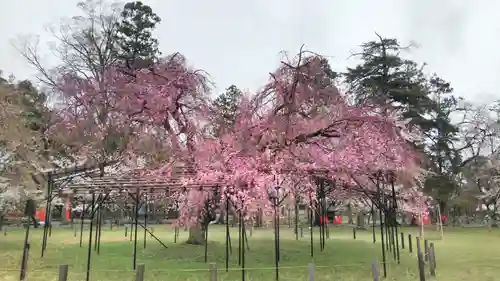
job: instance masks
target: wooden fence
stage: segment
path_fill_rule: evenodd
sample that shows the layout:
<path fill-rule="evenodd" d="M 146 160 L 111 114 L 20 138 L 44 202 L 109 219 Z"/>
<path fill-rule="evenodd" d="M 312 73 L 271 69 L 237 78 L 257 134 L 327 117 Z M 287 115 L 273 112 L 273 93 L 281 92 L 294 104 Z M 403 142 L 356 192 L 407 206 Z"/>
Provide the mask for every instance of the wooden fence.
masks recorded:
<path fill-rule="evenodd" d="M 421 250 L 419 240 L 417 237 L 417 263 L 419 274 L 419 281 L 426 281 L 426 266 L 429 271 L 429 275 L 432 277 L 436 277 L 436 266 L 435 250 L 433 242 L 429 243 L 425 239 L 425 243 L 424 254 Z M 380 271 L 379 264 L 376 259 L 372 261 L 371 268 L 371 274 L 373 281 L 379 281 L 383 279 L 380 276 Z M 218 281 L 217 272 L 218 274 L 216 263 L 210 263 L 207 272 L 207 277 L 208 281 Z M 69 270 L 68 265 L 64 264 L 59 266 L 59 272 L 58 281 L 68 281 L 68 272 Z M 144 281 L 145 269 L 146 271 L 144 263 L 137 266 L 135 273 L 135 281 Z M 315 268 L 314 264 L 309 264 L 308 269 L 308 274 L 307 281 L 315 281 Z M 411 240 L 409 240 L 410 251 L 411 253 Z"/>
<path fill-rule="evenodd" d="M 436 259 L 434 243 L 424 239 L 424 245 L 422 250 L 420 237 L 416 237 L 415 241 L 417 252 L 417 266 L 419 274 L 419 281 L 426 281 L 427 276 L 436 277 Z M 405 234 L 401 231 L 400 238 L 396 236 L 396 237 L 400 242 L 400 249 L 408 249 L 409 253 L 413 253 L 413 241 L 411 233 L 407 235 L 407 245 L 405 242 Z M 373 281 L 381 281 L 379 263 L 375 258 L 371 265 L 371 273 Z M 217 268 L 215 263 L 210 263 L 207 270 L 207 274 L 209 281 L 217 281 Z M 59 266 L 59 272 L 58 281 L 68 281 L 68 273 L 69 269 L 68 265 L 64 264 Z M 135 281 L 144 281 L 145 265 L 138 265 L 135 271 Z M 315 268 L 314 264 L 308 264 L 308 280 L 311 281 L 315 280 Z M 356 239 L 356 231 L 353 227 L 353 239 Z M 7 229 L 4 227 L 4 235 L 7 236 Z M 25 276 L 27 272 L 25 270 L 21 276 Z M 429 275 L 426 274 L 426 270 L 428 270 Z M 368 273 L 370 269 L 367 268 Z"/>

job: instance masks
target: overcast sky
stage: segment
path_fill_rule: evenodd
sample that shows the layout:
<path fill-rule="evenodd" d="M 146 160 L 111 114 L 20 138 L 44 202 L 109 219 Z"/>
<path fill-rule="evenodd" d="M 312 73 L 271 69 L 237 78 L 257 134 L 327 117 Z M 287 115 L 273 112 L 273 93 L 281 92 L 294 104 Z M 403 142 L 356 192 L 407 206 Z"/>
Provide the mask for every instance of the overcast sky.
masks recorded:
<path fill-rule="evenodd" d="M 240 88 L 255 90 L 267 80 L 269 74 L 279 63 L 281 49 L 295 53 L 303 43 L 308 49 L 330 57 L 333 68 L 341 70 L 348 64 L 347 57 L 362 42 L 373 39 L 375 31 L 386 37 L 395 37 L 406 43 L 413 39 L 421 46 L 412 55 L 415 60 L 428 62 L 428 69 L 451 81 L 458 94 L 475 101 L 485 101 L 500 97 L 500 90 L 497 85 L 500 81 L 500 1 L 490 0 L 465 1 L 461 0 L 343 0 L 316 0 L 310 1 L 288 0 L 254 0 L 250 1 L 220 0 L 152 0 L 146 1 L 163 20 L 157 31 L 161 52 L 168 53 L 178 51 L 184 54 L 192 65 L 209 72 L 220 90 L 234 83 Z M 11 45 L 11 41 L 19 35 L 34 34 L 43 34 L 46 24 L 57 22 L 61 17 L 77 14 L 76 0 L 3 0 L 0 15 L 0 67 L 5 75 L 12 74 L 19 78 L 32 78 L 35 72 L 25 62 Z M 52 58 L 48 54 L 43 58 L 50 63 Z"/>

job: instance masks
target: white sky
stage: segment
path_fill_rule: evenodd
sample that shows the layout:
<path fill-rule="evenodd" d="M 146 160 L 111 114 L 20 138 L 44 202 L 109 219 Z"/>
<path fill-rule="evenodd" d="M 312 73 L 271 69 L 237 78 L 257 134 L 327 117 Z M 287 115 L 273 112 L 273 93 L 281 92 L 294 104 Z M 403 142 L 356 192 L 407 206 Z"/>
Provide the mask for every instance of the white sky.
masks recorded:
<path fill-rule="evenodd" d="M 465 1 L 461 0 L 376 0 L 318 0 L 310 1 L 288 0 L 254 0 L 250 1 L 220 0 L 207 1 L 197 0 L 144 0 L 163 20 L 157 31 L 161 51 L 165 54 L 178 51 L 186 55 L 190 63 L 209 72 L 220 90 L 232 84 L 244 89 L 255 90 L 267 80 L 269 74 L 279 63 L 281 50 L 296 52 L 303 43 L 308 49 L 330 57 L 333 68 L 341 70 L 348 64 L 347 57 L 361 43 L 375 38 L 374 31 L 386 37 L 396 37 L 403 42 L 416 41 L 421 47 L 411 55 L 418 61 L 426 61 L 429 65 L 428 70 L 434 71 L 452 82 L 457 94 L 477 102 L 500 98 L 497 82 L 500 77 L 500 17 L 500 1 L 490 0 Z M 42 34 L 47 24 L 57 22 L 61 17 L 74 15 L 77 11 L 75 0 L 3 0 L 0 15 L 0 67 L 6 76 L 12 73 L 18 78 L 33 78 L 34 73 L 10 44 L 17 35 Z M 51 62 L 51 56 L 47 54 L 46 61 Z"/>

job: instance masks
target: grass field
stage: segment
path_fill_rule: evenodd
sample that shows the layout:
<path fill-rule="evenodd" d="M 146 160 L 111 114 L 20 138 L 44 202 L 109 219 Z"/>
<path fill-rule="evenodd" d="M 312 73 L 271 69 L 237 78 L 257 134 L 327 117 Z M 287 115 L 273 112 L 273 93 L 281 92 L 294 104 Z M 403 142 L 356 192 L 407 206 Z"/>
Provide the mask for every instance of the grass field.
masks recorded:
<path fill-rule="evenodd" d="M 381 260 L 380 243 L 372 244 L 371 231 L 358 231 L 356 241 L 352 236 L 352 229 L 343 227 L 331 228 L 330 237 L 323 252 L 319 251 L 318 229 L 315 233 L 315 256 L 310 258 L 310 236 L 305 236 L 296 242 L 292 230 L 284 226 L 281 230 L 281 245 L 280 280 L 288 281 L 307 280 L 307 265 L 311 262 L 315 264 L 315 280 L 324 281 L 354 281 L 371 280 L 371 260 L 376 259 Z M 500 280 L 500 229 L 490 232 L 486 229 L 447 228 L 443 240 L 435 240 L 437 264 L 437 277 L 428 280 L 454 281 L 463 280 Z M 204 247 L 174 243 L 174 231 L 168 226 L 155 226 L 154 233 L 170 247 L 166 250 L 157 242 L 148 236 L 147 247 L 143 248 L 143 232 L 139 230 L 138 253 L 138 264 L 146 264 L 145 280 L 166 280 L 170 281 L 191 280 L 209 280 L 208 265 L 204 263 Z M 54 228 L 48 242 L 46 256 L 42 259 L 40 255 L 42 229 L 32 230 L 30 256 L 27 280 L 38 281 L 57 280 L 58 264 L 69 264 L 69 281 L 84 280 L 87 255 L 88 232 L 85 232 L 83 248 L 79 247 L 79 236 L 75 237 L 70 229 Z M 124 227 L 110 230 L 105 226 L 102 233 L 100 255 L 93 251 L 91 280 L 108 280 L 113 281 L 132 280 L 134 275 L 132 264 L 133 242 L 124 236 Z M 246 252 L 247 280 L 274 281 L 274 246 L 272 229 L 256 229 L 249 239 L 250 250 Z M 212 227 L 209 234 L 208 262 L 215 262 L 219 270 L 218 280 L 241 280 L 241 273 L 238 267 L 237 228 L 232 228 L 233 252 L 230 262 L 230 272 L 225 272 L 225 235 L 223 227 Z M 8 236 L 0 235 L 0 280 L 18 280 L 24 229 L 9 230 Z M 407 249 L 401 250 L 401 264 L 397 265 L 392 258 L 392 253 L 388 253 L 388 280 L 409 281 L 418 281 L 415 251 L 411 255 Z M 431 239 L 440 237 L 438 233 L 426 230 L 426 237 Z M 188 233 L 181 230 L 179 241 L 185 241 Z M 417 229 L 406 228 L 403 232 L 417 234 Z"/>

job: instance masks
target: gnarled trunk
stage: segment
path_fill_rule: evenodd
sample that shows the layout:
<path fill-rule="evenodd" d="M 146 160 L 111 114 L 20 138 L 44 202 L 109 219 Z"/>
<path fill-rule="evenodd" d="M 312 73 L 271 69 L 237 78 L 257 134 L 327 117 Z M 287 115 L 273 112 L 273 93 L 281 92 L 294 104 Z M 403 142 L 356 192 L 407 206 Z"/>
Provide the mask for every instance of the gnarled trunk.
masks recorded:
<path fill-rule="evenodd" d="M 203 228 L 201 224 L 197 224 L 195 225 L 190 227 L 189 230 L 189 236 L 187 241 L 186 242 L 187 244 L 200 245 L 204 245 L 205 243 L 205 233 Z"/>
<path fill-rule="evenodd" d="M 348 204 L 347 209 L 348 220 L 348 224 L 354 224 L 353 217 L 353 213 L 351 204 Z"/>
<path fill-rule="evenodd" d="M 361 212 L 357 215 L 357 219 L 356 224 L 357 228 L 361 228 L 364 229 L 365 227 L 365 214 Z"/>
<path fill-rule="evenodd" d="M 4 225 L 5 220 L 5 216 L 4 214 L 0 214 L 0 231 L 1 231 Z"/>

